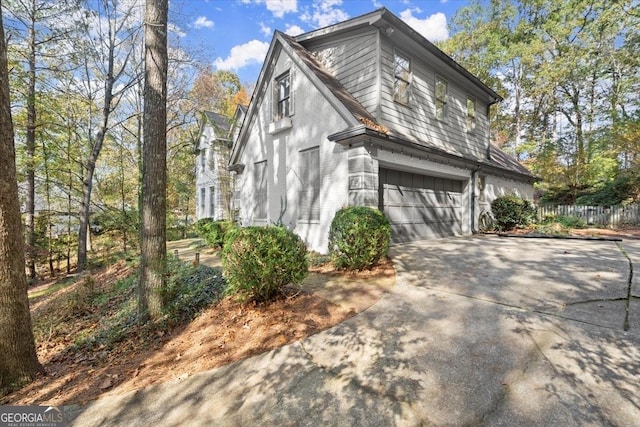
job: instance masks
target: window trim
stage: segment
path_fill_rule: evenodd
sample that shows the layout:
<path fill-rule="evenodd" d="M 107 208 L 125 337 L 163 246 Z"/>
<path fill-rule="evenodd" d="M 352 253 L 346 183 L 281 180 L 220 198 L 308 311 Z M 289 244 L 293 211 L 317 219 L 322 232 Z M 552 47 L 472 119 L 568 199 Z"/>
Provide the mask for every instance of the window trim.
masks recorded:
<path fill-rule="evenodd" d="M 412 86 L 412 61 L 410 57 L 397 49 L 394 49 L 393 58 L 393 101 L 409 107 L 411 102 Z M 405 70 L 408 74 L 406 78 L 399 73 L 398 74 L 397 61 L 397 57 L 407 62 L 407 69 Z M 399 85 L 398 81 L 406 85 L 406 100 L 400 97 L 397 88 Z"/>
<path fill-rule="evenodd" d="M 477 127 L 477 103 L 476 98 L 470 95 L 467 95 L 466 100 L 466 130 L 471 133 L 475 131 Z M 470 101 L 473 106 L 473 110 L 470 110 Z"/>
<path fill-rule="evenodd" d="M 293 104 L 291 71 L 288 70 L 274 79 L 274 111 L 273 118 L 275 122 L 292 116 L 293 112 Z M 281 83 L 288 80 L 288 84 L 286 96 L 281 97 Z M 286 105 L 286 110 L 283 108 L 280 108 L 284 105 Z"/>
<path fill-rule="evenodd" d="M 437 74 L 435 76 L 434 92 L 435 110 L 435 115 L 436 119 L 442 121 L 446 121 L 448 117 L 448 81 L 441 76 Z M 439 98 L 438 93 L 438 87 L 439 83 L 444 83 L 444 96 Z M 441 118 L 439 112 L 439 105 L 441 105 L 442 111 Z"/>

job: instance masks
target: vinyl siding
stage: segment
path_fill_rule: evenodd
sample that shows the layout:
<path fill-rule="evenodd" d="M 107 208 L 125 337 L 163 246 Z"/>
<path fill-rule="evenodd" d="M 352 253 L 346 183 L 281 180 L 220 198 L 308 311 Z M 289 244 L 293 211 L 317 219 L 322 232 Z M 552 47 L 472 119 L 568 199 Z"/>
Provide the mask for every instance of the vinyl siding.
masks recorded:
<path fill-rule="evenodd" d="M 378 64 L 377 33 L 375 29 L 368 28 L 364 30 L 360 30 L 349 36 L 338 40 L 326 41 L 319 45 L 310 45 L 306 46 L 314 55 L 370 113 L 375 114 L 378 104 L 378 91 L 379 87 L 378 76 Z"/>
<path fill-rule="evenodd" d="M 489 139 L 488 132 L 488 119 L 486 115 L 488 100 L 471 85 L 465 85 L 451 70 L 440 64 L 440 60 L 434 57 L 419 57 L 411 56 L 411 50 L 401 49 L 402 54 L 409 55 L 412 63 L 412 94 L 408 107 L 393 101 L 393 69 L 394 47 L 388 38 L 382 37 L 381 79 L 381 122 L 388 127 L 414 139 L 419 143 L 424 143 L 464 157 L 485 158 Z M 448 85 L 447 102 L 447 116 L 445 120 L 436 120 L 435 109 L 435 84 L 437 74 L 446 80 Z M 466 99 L 468 94 L 476 99 L 476 129 L 472 132 L 466 131 Z"/>

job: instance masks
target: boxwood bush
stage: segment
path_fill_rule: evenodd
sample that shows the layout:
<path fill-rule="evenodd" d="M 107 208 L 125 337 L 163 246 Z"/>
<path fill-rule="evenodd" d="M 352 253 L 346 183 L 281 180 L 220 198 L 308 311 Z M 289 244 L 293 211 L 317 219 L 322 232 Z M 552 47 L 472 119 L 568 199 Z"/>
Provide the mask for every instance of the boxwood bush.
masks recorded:
<path fill-rule="evenodd" d="M 233 228 L 237 226 L 233 222 L 224 220 L 217 220 L 209 223 L 205 225 L 205 230 L 202 236 L 208 246 L 216 248 L 222 248 L 224 243 L 226 234 Z"/>
<path fill-rule="evenodd" d="M 271 300 L 281 292 L 284 286 L 291 284 L 297 285 L 301 283 L 308 273 L 307 251 L 304 243 L 297 235 L 283 227 L 277 226 L 259 227 L 253 226 L 234 230 L 228 237 L 222 252 L 222 260 L 225 278 L 228 284 L 228 293 L 236 295 L 241 300 L 251 300 L 261 302 Z"/>
<path fill-rule="evenodd" d="M 333 263 L 336 268 L 342 268 L 352 270 L 358 270 L 369 269 L 378 263 L 382 258 L 386 257 L 389 249 L 391 229 L 389 221 L 383 213 L 377 209 L 359 206 L 345 207 L 336 213 L 330 227 L 329 236 L 329 252 Z"/>
<path fill-rule="evenodd" d="M 531 223 L 536 211 L 530 202 L 516 195 L 506 195 L 494 199 L 491 203 L 491 210 L 493 214 L 497 228 L 502 231 L 510 230 L 518 226 L 525 226 Z"/>

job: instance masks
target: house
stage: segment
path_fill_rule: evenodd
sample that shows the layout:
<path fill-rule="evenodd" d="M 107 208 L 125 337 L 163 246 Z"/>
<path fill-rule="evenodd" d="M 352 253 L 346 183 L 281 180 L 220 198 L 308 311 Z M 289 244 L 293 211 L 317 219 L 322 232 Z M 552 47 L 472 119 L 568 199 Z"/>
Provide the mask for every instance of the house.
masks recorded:
<path fill-rule="evenodd" d="M 392 240 L 397 242 L 443 236 L 470 234 L 478 229 L 478 216 L 499 195 L 514 193 L 532 199 L 535 177 L 522 165 L 489 142 L 489 113 L 491 105 L 501 101 L 501 97 L 384 7 L 350 20 L 294 37 L 276 31 L 272 40 L 240 132 L 232 147 L 229 169 L 236 174 L 238 219 L 241 225 L 282 224 L 292 229 L 304 239 L 310 249 L 325 253 L 328 249 L 328 231 L 335 212 L 346 205 L 366 205 L 384 210 L 392 225 Z"/>
<path fill-rule="evenodd" d="M 196 165 L 196 188 L 197 196 L 196 219 L 211 218 L 215 220 L 228 219 L 231 208 L 231 176 L 227 169 L 231 140 L 229 139 L 230 125 L 229 120 L 221 114 L 210 112 L 203 112 L 201 116 L 200 128 L 196 145 L 197 160 Z"/>

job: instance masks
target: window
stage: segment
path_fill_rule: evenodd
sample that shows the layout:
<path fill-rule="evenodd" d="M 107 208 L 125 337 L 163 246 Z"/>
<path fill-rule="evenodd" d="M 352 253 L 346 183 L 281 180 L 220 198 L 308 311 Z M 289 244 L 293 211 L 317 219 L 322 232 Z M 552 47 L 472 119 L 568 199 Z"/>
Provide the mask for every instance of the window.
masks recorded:
<path fill-rule="evenodd" d="M 209 215 L 211 217 L 215 217 L 215 187 L 210 185 L 209 190 L 209 210 L 210 208 Z"/>
<path fill-rule="evenodd" d="M 276 87 L 276 112 L 275 119 L 278 120 L 291 115 L 291 89 L 290 85 L 291 81 L 289 71 L 276 80 L 275 89 Z"/>
<path fill-rule="evenodd" d="M 205 216 L 205 204 L 206 194 L 206 190 L 205 188 L 201 188 L 200 191 L 200 216 L 203 217 Z"/>
<path fill-rule="evenodd" d="M 255 207 L 254 214 L 256 219 L 267 219 L 267 193 L 268 189 L 267 184 L 267 161 L 263 161 L 254 164 L 253 177 L 255 188 Z"/>
<path fill-rule="evenodd" d="M 436 109 L 435 112 L 437 120 L 445 120 L 447 116 L 447 81 L 436 75 L 435 90 L 435 105 Z"/>
<path fill-rule="evenodd" d="M 201 171 L 204 172 L 206 167 L 206 163 L 207 149 L 205 148 L 204 147 L 201 151 Z"/>
<path fill-rule="evenodd" d="M 320 176 L 319 172 L 320 166 L 319 147 L 317 147 L 300 152 L 299 171 L 301 182 L 301 188 L 299 200 L 299 209 L 298 218 L 301 220 L 316 221 L 320 219 L 319 199 L 320 191 Z"/>
<path fill-rule="evenodd" d="M 474 98 L 467 96 L 466 106 L 467 112 L 466 121 L 467 131 L 474 131 L 476 127 L 476 103 Z"/>
<path fill-rule="evenodd" d="M 410 60 L 396 52 L 394 55 L 394 100 L 403 104 L 408 105 L 410 100 L 411 61 Z"/>

